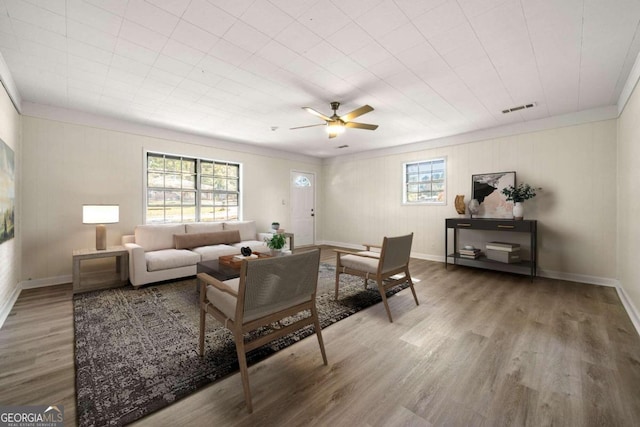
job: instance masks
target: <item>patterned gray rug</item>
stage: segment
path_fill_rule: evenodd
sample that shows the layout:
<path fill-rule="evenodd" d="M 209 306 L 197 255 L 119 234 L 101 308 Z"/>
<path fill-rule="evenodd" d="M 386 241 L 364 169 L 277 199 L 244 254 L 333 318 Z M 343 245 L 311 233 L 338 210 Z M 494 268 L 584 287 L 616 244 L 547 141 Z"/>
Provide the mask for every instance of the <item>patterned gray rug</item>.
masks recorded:
<path fill-rule="evenodd" d="M 195 278 L 135 290 L 130 287 L 74 295 L 76 388 L 78 422 L 80 426 L 114 426 L 127 424 L 184 397 L 206 385 L 238 370 L 237 358 L 232 334 L 211 317 L 207 316 L 206 349 L 204 358 L 198 357 L 199 312 Z M 364 291 L 362 279 L 351 276 L 341 276 L 340 297 L 338 301 L 333 300 L 334 267 L 327 264 L 320 264 L 317 304 L 322 329 L 382 300 L 373 281 Z M 250 365 L 314 333 L 313 328 L 308 327 L 248 353 L 247 361 Z M 408 286 L 404 284 L 390 290 L 386 295 L 390 296 Z"/>

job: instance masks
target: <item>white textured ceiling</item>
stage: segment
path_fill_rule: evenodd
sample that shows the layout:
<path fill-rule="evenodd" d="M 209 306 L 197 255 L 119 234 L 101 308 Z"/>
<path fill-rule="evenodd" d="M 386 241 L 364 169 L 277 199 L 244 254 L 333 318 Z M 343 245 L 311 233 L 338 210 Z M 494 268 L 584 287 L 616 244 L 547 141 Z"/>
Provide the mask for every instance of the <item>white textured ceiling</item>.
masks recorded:
<path fill-rule="evenodd" d="M 72 109 L 207 136 L 322 157 L 398 145 L 615 104 L 639 50 L 640 0 L 179 0 L 0 0 L 0 48 L 23 101 Z M 329 101 L 341 101 L 340 115 L 368 103 L 376 110 L 355 120 L 380 125 L 377 131 L 350 129 L 331 141 L 322 126 L 290 131 L 290 127 L 323 123 L 300 107 L 309 106 L 330 116 Z M 502 109 L 534 102 L 537 107 L 504 115 Z M 336 150 L 346 143 L 350 148 Z"/>

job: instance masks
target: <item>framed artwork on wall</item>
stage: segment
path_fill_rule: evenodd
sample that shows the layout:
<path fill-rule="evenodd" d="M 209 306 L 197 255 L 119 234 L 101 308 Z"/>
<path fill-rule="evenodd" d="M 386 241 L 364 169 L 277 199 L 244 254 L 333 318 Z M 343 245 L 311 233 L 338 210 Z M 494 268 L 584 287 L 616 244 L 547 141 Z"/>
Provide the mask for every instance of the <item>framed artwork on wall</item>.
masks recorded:
<path fill-rule="evenodd" d="M 472 175 L 472 199 L 478 200 L 479 204 L 479 212 L 474 216 L 480 218 L 513 218 L 512 209 L 513 211 L 513 202 L 506 202 L 506 196 L 502 194 L 502 189 L 510 186 L 515 186 L 515 170 L 508 172 L 503 172 Z"/>
<path fill-rule="evenodd" d="M 0 139 L 0 244 L 6 241 L 14 238 L 14 216 L 15 194 L 15 159 L 14 152 L 5 142 Z"/>

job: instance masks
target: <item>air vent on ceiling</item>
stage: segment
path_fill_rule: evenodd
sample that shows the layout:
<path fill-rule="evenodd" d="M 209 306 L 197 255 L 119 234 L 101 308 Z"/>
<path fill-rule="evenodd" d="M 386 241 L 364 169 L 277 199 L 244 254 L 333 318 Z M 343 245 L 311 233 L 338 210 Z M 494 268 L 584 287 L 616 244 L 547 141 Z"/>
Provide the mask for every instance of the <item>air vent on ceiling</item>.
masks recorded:
<path fill-rule="evenodd" d="M 335 148 L 339 149 L 347 148 L 350 146 L 346 145 L 342 145 Z"/>
<path fill-rule="evenodd" d="M 532 103 L 515 107 L 510 108 L 508 109 L 502 110 L 502 113 L 505 114 L 512 112 L 519 111 L 525 109 L 527 109 L 532 108 L 536 106 L 536 102 Z"/>

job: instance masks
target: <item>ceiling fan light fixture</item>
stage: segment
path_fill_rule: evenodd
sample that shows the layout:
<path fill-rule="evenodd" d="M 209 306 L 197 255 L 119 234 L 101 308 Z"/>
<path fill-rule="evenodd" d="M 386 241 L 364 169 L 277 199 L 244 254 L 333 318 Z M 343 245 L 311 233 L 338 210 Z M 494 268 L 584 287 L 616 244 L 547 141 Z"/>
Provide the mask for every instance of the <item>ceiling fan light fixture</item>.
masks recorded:
<path fill-rule="evenodd" d="M 336 101 L 330 103 L 333 112 L 333 116 L 328 116 L 310 107 L 301 107 L 306 111 L 320 118 L 326 123 L 311 125 L 294 127 L 290 128 L 292 130 L 320 126 L 325 126 L 330 139 L 334 138 L 340 134 L 344 133 L 346 127 L 350 128 L 370 130 L 376 130 L 378 125 L 354 122 L 353 119 L 374 110 L 370 105 L 364 105 L 344 115 L 340 116 L 337 113 L 340 103 Z"/>
<path fill-rule="evenodd" d="M 330 134 L 341 134 L 345 131 L 345 127 L 342 123 L 336 121 L 327 123 L 327 132 Z"/>

